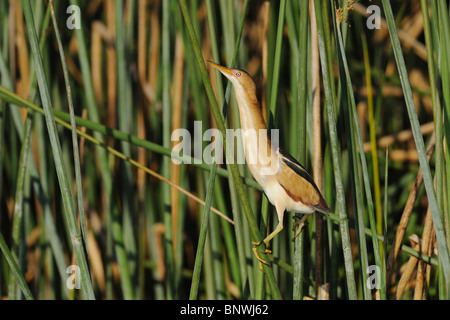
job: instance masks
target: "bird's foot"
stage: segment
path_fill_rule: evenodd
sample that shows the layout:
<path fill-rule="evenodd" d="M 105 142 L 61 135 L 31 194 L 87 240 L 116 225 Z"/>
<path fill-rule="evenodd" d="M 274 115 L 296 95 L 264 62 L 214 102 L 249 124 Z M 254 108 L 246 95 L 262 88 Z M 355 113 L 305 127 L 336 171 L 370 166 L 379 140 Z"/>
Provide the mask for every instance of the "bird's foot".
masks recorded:
<path fill-rule="evenodd" d="M 263 268 L 262 264 L 264 264 L 269 265 L 269 263 L 265 260 L 260 257 L 258 250 L 259 244 L 260 246 L 263 242 L 264 241 L 261 241 L 257 242 L 252 242 L 253 246 L 254 244 L 253 251 L 256 257 L 259 262 L 259 268 L 262 272 Z M 270 253 L 272 253 L 272 251 L 266 248 L 264 252 L 265 254 Z"/>
<path fill-rule="evenodd" d="M 292 241 L 294 242 L 297 237 L 299 236 L 302 231 L 304 227 L 304 226 L 308 224 L 306 220 L 308 216 L 309 215 L 305 215 L 301 218 L 297 216 L 295 216 L 291 217 L 295 220 L 292 230 L 295 231 L 297 228 L 297 230 Z"/>

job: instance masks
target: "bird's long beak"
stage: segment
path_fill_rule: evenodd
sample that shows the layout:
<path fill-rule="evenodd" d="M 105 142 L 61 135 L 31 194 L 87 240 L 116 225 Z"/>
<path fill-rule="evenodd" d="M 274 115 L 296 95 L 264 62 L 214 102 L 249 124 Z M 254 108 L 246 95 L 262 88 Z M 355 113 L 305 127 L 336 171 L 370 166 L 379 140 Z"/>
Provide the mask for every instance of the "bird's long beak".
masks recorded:
<path fill-rule="evenodd" d="M 225 67 L 208 60 L 207 61 L 208 63 L 220 71 L 226 76 L 228 77 L 232 76 L 232 74 L 231 69 Z"/>

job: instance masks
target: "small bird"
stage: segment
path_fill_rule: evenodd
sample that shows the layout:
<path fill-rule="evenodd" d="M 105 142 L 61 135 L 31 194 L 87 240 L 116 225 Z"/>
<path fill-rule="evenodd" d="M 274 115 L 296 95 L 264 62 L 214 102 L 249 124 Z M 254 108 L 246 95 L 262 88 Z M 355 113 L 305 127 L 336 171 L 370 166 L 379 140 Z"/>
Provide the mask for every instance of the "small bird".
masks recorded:
<path fill-rule="evenodd" d="M 299 226 L 293 240 L 299 235 L 308 216 L 316 211 L 329 215 L 329 207 L 315 183 L 304 167 L 294 158 L 289 154 L 281 149 L 277 144 L 271 141 L 268 135 L 266 126 L 256 94 L 256 86 L 250 75 L 245 70 L 226 68 L 211 61 L 207 61 L 229 79 L 233 85 L 239 109 L 244 153 L 249 169 L 256 181 L 260 184 L 271 204 L 275 206 L 279 222 L 276 228 L 263 240 L 254 244 L 253 250 L 262 267 L 261 263 L 268 263 L 258 255 L 257 247 L 263 242 L 266 247 L 266 252 L 270 252 L 267 248 L 268 243 L 283 229 L 283 218 L 285 210 L 305 214 L 301 219 L 295 216 L 294 228 Z"/>

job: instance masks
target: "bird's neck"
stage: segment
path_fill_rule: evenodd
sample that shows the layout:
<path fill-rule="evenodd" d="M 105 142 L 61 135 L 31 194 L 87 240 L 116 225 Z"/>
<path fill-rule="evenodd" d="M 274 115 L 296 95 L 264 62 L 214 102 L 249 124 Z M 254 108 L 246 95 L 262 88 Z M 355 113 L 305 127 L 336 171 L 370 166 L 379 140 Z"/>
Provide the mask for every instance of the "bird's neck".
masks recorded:
<path fill-rule="evenodd" d="M 235 88 L 237 102 L 239 107 L 240 117 L 240 121 L 242 130 L 246 130 L 253 129 L 258 133 L 260 129 L 267 129 L 265 124 L 257 97 L 255 92 L 250 92 L 246 91 L 242 88 Z"/>
<path fill-rule="evenodd" d="M 257 181 L 261 181 L 259 171 L 262 164 L 270 167 L 273 162 L 271 159 L 274 154 L 272 144 L 268 134 L 267 129 L 256 95 L 255 90 L 248 92 L 241 88 L 235 90 L 240 113 L 240 121 L 242 133 L 243 146 L 246 160 L 250 170 Z"/>

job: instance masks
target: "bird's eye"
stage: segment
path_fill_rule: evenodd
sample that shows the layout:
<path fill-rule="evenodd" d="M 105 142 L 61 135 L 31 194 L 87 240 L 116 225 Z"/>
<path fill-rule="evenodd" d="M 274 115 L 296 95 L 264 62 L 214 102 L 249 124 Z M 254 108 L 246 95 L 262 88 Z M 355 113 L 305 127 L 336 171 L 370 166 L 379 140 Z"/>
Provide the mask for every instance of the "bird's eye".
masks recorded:
<path fill-rule="evenodd" d="M 238 77 L 242 76 L 241 75 L 241 72 L 237 72 L 235 75 Z"/>

